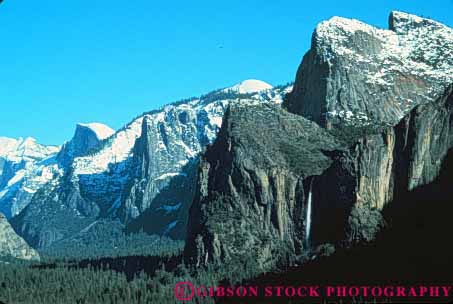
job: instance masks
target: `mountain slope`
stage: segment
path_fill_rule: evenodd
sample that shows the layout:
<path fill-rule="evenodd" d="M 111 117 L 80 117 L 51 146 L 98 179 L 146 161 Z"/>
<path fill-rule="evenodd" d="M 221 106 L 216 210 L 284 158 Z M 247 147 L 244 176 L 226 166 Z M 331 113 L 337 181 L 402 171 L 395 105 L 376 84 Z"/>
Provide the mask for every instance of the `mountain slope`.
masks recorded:
<path fill-rule="evenodd" d="M 12 161 L 19 162 L 24 161 L 41 160 L 58 151 L 60 147 L 52 146 L 45 146 L 38 143 L 35 139 L 30 137 L 23 139 L 24 138 L 15 139 L 3 137 L 0 137 L 0 157 Z"/>
<path fill-rule="evenodd" d="M 391 202 L 383 212 L 387 221 L 391 223 L 391 227 L 382 232 L 373 243 L 340 250 L 329 256 L 321 256 L 327 252 L 318 251 L 312 255 L 313 259 L 300 266 L 293 267 L 280 271 L 261 275 L 257 278 L 242 283 L 242 285 L 259 286 L 275 286 L 284 281 L 288 286 L 323 285 L 327 282 L 331 285 L 348 286 L 352 285 L 363 286 L 388 286 L 397 285 L 403 282 L 407 285 L 432 284 L 442 285 L 450 283 L 453 270 L 453 245 L 445 240 L 450 230 L 451 215 L 453 210 L 451 181 L 453 177 L 453 149 L 444 160 L 440 176 L 433 183 L 418 188 L 409 192 L 403 197 Z M 288 298 L 266 297 L 262 294 L 260 298 L 246 301 L 242 298 L 230 298 L 219 303 L 257 303 L 286 303 Z M 445 302 L 443 298 L 425 297 L 425 301 L 430 303 Z M 351 302 L 355 300 L 342 297 L 340 301 Z M 417 297 L 406 301 L 420 302 L 421 298 Z"/>
<path fill-rule="evenodd" d="M 0 143 L 4 143 L 4 147 L 0 153 L 0 162 L 2 170 L 0 170 L 0 209 L 6 216 L 10 218 L 20 213 L 29 203 L 36 192 L 49 182 L 51 182 L 63 176 L 75 157 L 83 155 L 96 146 L 103 140 L 115 132 L 107 126 L 97 123 L 90 124 L 78 124 L 73 138 L 62 147 L 46 146 L 39 145 L 33 138 L 14 140 L 0 140 Z"/>
<path fill-rule="evenodd" d="M 38 143 L 33 138 L 19 139 L 13 139 L 0 137 L 0 212 L 4 213 L 7 217 L 11 217 L 19 213 L 28 203 L 33 195 L 41 185 L 52 179 L 57 170 L 55 167 L 46 165 L 52 162 L 52 158 L 58 151 L 60 147 L 52 146 L 45 146 Z"/>
<path fill-rule="evenodd" d="M 243 94 L 232 88 L 218 90 L 203 96 L 168 105 L 161 109 L 145 113 L 114 134 L 94 145 L 88 140 L 83 142 L 85 154 L 77 156 L 70 144 L 65 144 L 57 159 L 66 159 L 65 154 L 75 158 L 65 163 L 68 167 L 63 174 L 41 189 L 34 197 L 29 206 L 18 216 L 12 220 L 15 229 L 33 246 L 42 248 L 69 237 L 83 230 L 100 217 L 114 220 L 118 218 L 133 231 L 144 230 L 148 232 L 184 239 L 189 204 L 192 199 L 195 182 L 196 165 L 198 156 L 205 146 L 213 141 L 221 124 L 223 114 L 228 104 L 244 98 L 251 103 L 281 103 L 284 95 L 290 90 L 290 85 L 263 90 L 261 83 L 258 88 L 248 87 L 249 93 Z"/>
<path fill-rule="evenodd" d="M 168 109 L 163 116 L 156 119 L 144 121 L 145 135 L 141 137 L 146 143 L 137 142 L 135 155 L 137 156 L 135 166 L 139 168 L 138 173 L 122 205 L 121 212 L 128 218 L 132 218 L 129 225 L 129 231 L 138 231 L 143 228 L 148 232 L 162 234 L 167 234 L 175 238 L 184 238 L 187 224 L 188 210 L 193 198 L 196 180 L 196 170 L 198 163 L 198 156 L 207 144 L 212 143 L 215 138 L 222 121 L 224 113 L 228 105 L 237 103 L 241 100 L 251 106 L 257 103 L 274 103 L 279 104 L 288 87 L 277 88 L 272 90 L 263 89 L 269 86 L 260 82 L 256 86 L 254 81 L 245 81 L 238 85 L 209 94 L 189 106 L 180 106 Z M 255 84 L 248 86 L 249 94 L 238 93 L 238 87 L 243 86 L 245 82 Z"/>
<path fill-rule="evenodd" d="M 254 262 L 258 270 L 266 270 L 280 259 L 289 257 L 292 261 L 324 244 L 339 246 L 373 240 L 385 224 L 381 211 L 393 200 L 401 200 L 408 192 L 433 181 L 440 173 L 442 162 L 453 146 L 453 84 L 437 101 L 417 106 L 395 126 L 366 131 L 359 136 L 345 141 L 344 136 L 351 136 L 350 129 L 329 131 L 297 115 L 293 115 L 283 110 L 264 106 L 254 107 L 233 107 L 226 117 L 218 138 L 203 156 L 200 166 L 196 194 L 190 213 L 185 253 L 187 261 L 198 266 L 212 262 L 222 265 L 234 265 Z"/>
<path fill-rule="evenodd" d="M 12 228 L 4 215 L 0 213 L 0 258 L 11 257 L 19 259 L 28 260 L 39 260 L 40 258 L 38 253 L 27 245 L 24 240 L 17 235 Z"/>
<path fill-rule="evenodd" d="M 205 153 L 201 161 L 198 177 L 197 193 L 190 211 L 186 249 L 186 256 L 191 264 L 202 265 L 208 262 L 229 262 L 239 265 L 246 263 L 251 254 L 259 267 L 265 268 L 271 266 L 277 256 L 286 254 L 283 248 L 287 247 L 298 253 L 302 252 L 306 246 L 304 228 L 307 222 L 306 211 L 306 203 L 309 196 L 313 175 L 320 175 L 334 162 L 327 156 L 342 148 L 341 143 L 325 130 L 310 121 L 271 105 L 232 105 L 227 113 L 217 140 Z"/>

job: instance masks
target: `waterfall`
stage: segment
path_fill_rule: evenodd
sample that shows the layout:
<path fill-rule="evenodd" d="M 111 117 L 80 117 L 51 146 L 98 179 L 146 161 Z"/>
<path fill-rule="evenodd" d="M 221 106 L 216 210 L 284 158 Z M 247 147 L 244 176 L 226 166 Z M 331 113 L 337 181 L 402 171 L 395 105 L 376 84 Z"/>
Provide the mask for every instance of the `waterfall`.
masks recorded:
<path fill-rule="evenodd" d="M 311 180 L 310 185 L 309 192 L 307 202 L 306 220 L 305 235 L 305 240 L 308 246 L 310 238 L 311 223 L 312 203 L 312 182 Z"/>

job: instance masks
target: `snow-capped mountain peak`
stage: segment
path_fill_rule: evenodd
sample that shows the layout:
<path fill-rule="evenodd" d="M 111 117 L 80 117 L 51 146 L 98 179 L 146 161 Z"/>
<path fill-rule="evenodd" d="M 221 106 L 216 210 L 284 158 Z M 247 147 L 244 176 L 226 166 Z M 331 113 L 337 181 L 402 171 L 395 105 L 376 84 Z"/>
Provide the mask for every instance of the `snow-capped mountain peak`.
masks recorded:
<path fill-rule="evenodd" d="M 109 137 L 115 133 L 115 131 L 106 125 L 104 124 L 94 122 L 92 123 L 78 123 L 77 126 L 84 128 L 88 128 L 94 132 L 100 141 L 101 140 L 102 140 Z"/>
<path fill-rule="evenodd" d="M 358 20 L 339 17 L 334 17 L 319 24 L 314 32 L 309 56 L 304 58 L 298 77 L 305 80 L 302 86 L 297 87 L 293 95 L 305 103 L 293 103 L 289 106 L 290 111 L 298 113 L 326 126 L 339 120 L 354 124 L 367 124 L 371 120 L 378 119 L 390 124 L 396 123 L 418 104 L 434 101 L 443 93 L 447 85 L 453 81 L 452 69 L 453 65 L 453 29 L 436 21 L 401 12 L 392 12 L 389 19 L 389 29 L 382 29 L 364 23 Z M 321 78 L 327 82 L 320 86 L 319 79 L 311 74 L 315 68 L 326 74 Z M 332 81 L 336 76 L 352 84 L 349 89 L 345 89 L 342 81 Z M 326 94 L 320 94 L 319 87 L 328 88 Z M 365 100 L 375 100 L 366 104 Z M 391 99 L 387 96 L 396 96 Z"/>
<path fill-rule="evenodd" d="M 62 165 L 67 166 L 77 157 L 83 156 L 92 149 L 96 147 L 101 141 L 109 137 L 115 133 L 115 131 L 109 127 L 103 124 L 97 123 L 78 123 L 73 137 L 70 141 L 65 143 L 59 154 L 57 158 Z"/>
<path fill-rule="evenodd" d="M 4 213 L 7 217 L 11 217 L 17 214 L 26 207 L 33 196 L 42 186 L 62 175 L 67 168 L 72 162 L 74 158 L 85 154 L 98 145 L 101 141 L 114 134 L 114 130 L 105 125 L 98 123 L 91 123 L 87 124 L 77 124 L 74 136 L 70 141 L 65 143 L 62 148 L 54 146 L 46 146 L 39 144 L 33 137 L 15 139 L 7 138 L 0 138 L 0 212 Z"/>
<path fill-rule="evenodd" d="M 8 217 L 18 214 L 28 203 L 34 193 L 44 184 L 51 180 L 58 168 L 49 164 L 52 158 L 61 148 L 57 146 L 46 146 L 39 144 L 33 137 L 14 139 L 2 137 L 0 139 L 0 211 Z"/>
<path fill-rule="evenodd" d="M 135 218 L 148 208 L 151 201 L 160 198 L 160 190 L 171 193 L 161 210 L 156 204 L 157 217 L 160 211 L 168 213 L 168 223 L 161 222 L 166 234 L 185 229 L 185 223 L 175 218 L 181 211 L 186 213 L 190 195 L 180 197 L 176 194 L 182 191 L 179 187 L 191 187 L 196 171 L 196 158 L 206 145 L 213 142 L 221 125 L 223 115 L 229 104 L 240 101 L 252 104 L 267 102 L 279 104 L 290 86 L 272 87 L 264 82 L 251 80 L 241 83 L 227 90 L 215 90 L 199 97 L 170 104 L 160 109 L 144 113 L 116 132 L 104 125 L 97 123 L 78 123 L 71 140 L 65 143 L 57 155 L 44 161 L 39 161 L 26 168 L 19 167 L 4 179 L 3 188 L 0 184 L 0 212 L 4 212 L 9 219 L 23 211 L 25 215 L 36 219 L 36 223 L 42 223 L 42 218 L 48 215 L 49 207 L 75 213 L 73 220 L 86 216 L 116 216 L 122 220 Z M 149 185 L 146 199 L 142 202 L 135 199 L 143 188 L 137 182 Z M 34 213 L 23 208 L 30 204 L 40 212 Z M 8 145 L 15 145 L 15 141 L 8 140 Z M 67 227 L 57 227 L 66 231 Z M 178 180 L 177 185 L 170 182 Z M 55 241 L 52 236 L 50 242 Z M 159 230 L 154 233 L 163 233 Z"/>
<path fill-rule="evenodd" d="M 20 146 L 23 147 L 32 146 L 37 144 L 37 142 L 35 138 L 31 137 L 27 137 L 24 139 L 20 138 L 19 142 L 20 141 L 21 142 Z"/>
<path fill-rule="evenodd" d="M 253 79 L 249 79 L 249 80 L 242 81 L 242 82 L 231 87 L 224 89 L 228 91 L 233 91 L 237 92 L 241 94 L 247 94 L 260 92 L 266 90 L 272 89 L 274 87 L 273 86 L 263 81 Z"/>
<path fill-rule="evenodd" d="M 0 157 L 5 156 L 6 156 L 17 148 L 18 144 L 18 140 L 16 139 L 5 137 L 0 137 Z"/>
<path fill-rule="evenodd" d="M 11 161 L 18 162 L 25 159 L 32 159 L 36 160 L 43 159 L 52 154 L 56 153 L 61 148 L 57 146 L 45 146 L 38 143 L 35 139 L 31 137 L 15 139 L 11 138 L 4 137 L 0 137 L 0 157 L 6 158 Z"/>

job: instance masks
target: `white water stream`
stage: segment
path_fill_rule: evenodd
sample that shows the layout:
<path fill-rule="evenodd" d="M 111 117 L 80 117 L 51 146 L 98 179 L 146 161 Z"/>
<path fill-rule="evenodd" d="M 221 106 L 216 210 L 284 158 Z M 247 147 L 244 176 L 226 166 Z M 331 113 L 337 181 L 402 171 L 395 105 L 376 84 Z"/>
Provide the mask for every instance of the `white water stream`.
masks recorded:
<path fill-rule="evenodd" d="M 310 187 L 307 202 L 306 220 L 305 235 L 305 240 L 308 245 L 310 238 L 311 223 L 312 203 L 312 183 L 310 183 Z"/>

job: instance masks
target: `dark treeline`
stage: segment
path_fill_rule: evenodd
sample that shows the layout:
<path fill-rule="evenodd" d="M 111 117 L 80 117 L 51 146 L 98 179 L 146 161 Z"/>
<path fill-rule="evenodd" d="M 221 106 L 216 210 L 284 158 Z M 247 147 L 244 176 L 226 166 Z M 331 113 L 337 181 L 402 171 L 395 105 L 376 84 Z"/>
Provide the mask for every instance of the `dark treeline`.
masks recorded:
<path fill-rule="evenodd" d="M 196 286 L 215 286 L 221 282 L 234 284 L 257 275 L 254 261 L 235 261 L 232 268 L 208 266 L 204 268 L 187 267 L 183 261 L 181 251 L 177 254 L 165 254 L 150 256 L 106 257 L 76 260 L 58 259 L 53 260 L 47 256 L 44 262 L 38 263 L 11 260 L 0 262 L 0 301 L 7 303 L 42 304 L 53 303 L 64 304 L 75 303 L 80 304 L 143 303 L 182 303 L 174 298 L 174 288 L 178 282 L 190 282 Z M 214 303 L 214 299 L 205 299 L 203 303 Z"/>
<path fill-rule="evenodd" d="M 180 240 L 173 240 L 166 236 L 150 235 L 143 232 L 129 233 L 124 233 L 124 226 L 116 222 L 105 220 L 98 220 L 96 224 L 92 226 L 88 232 L 79 234 L 71 238 L 62 240 L 55 243 L 50 246 L 39 251 L 44 261 L 50 261 L 59 260 L 68 261 L 88 259 L 98 260 L 102 257 L 147 256 L 170 255 L 178 255 L 182 250 L 184 246 L 184 242 Z"/>
<path fill-rule="evenodd" d="M 182 264 L 182 255 L 181 255 L 161 256 L 129 256 L 112 258 L 114 257 L 108 257 L 97 259 L 84 259 L 73 264 L 68 268 L 73 269 L 83 269 L 87 268 L 99 271 L 104 271 L 111 270 L 125 274 L 128 281 L 132 280 L 139 274 L 143 273 L 150 277 L 155 276 L 156 272 L 163 269 L 172 273 L 177 267 L 177 266 Z"/>

